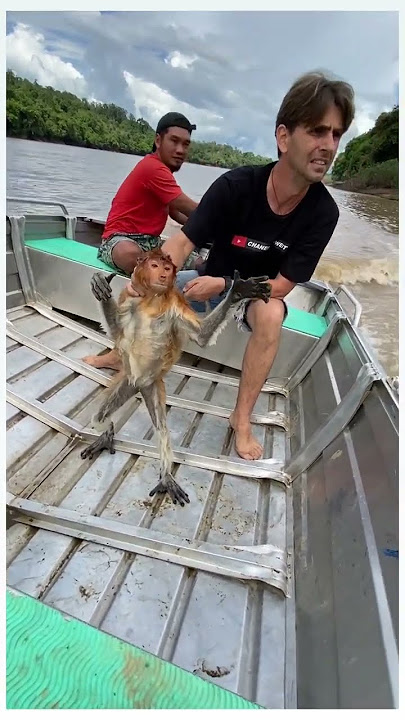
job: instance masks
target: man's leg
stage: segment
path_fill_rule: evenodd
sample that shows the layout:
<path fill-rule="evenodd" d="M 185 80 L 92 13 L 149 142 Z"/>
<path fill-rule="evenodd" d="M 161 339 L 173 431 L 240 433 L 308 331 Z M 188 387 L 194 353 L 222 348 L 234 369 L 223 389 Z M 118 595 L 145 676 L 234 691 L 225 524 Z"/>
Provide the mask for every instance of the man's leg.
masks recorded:
<path fill-rule="evenodd" d="M 249 460 L 257 460 L 262 456 L 263 448 L 253 436 L 250 422 L 250 418 L 258 396 L 271 368 L 278 349 L 281 329 L 285 314 L 285 307 L 283 301 L 273 298 L 267 304 L 260 300 L 254 301 L 249 304 L 247 312 L 247 320 L 252 332 L 247 344 L 243 360 L 241 377 L 236 406 L 230 417 L 230 423 L 235 433 L 235 444 L 238 454 L 243 458 Z"/>
<path fill-rule="evenodd" d="M 82 358 L 83 362 L 94 367 L 98 369 L 103 368 L 116 370 L 120 370 L 122 367 L 121 360 L 118 353 L 115 348 L 106 353 L 99 355 L 90 355 Z"/>
<path fill-rule="evenodd" d="M 200 276 L 196 269 L 190 269 L 188 270 L 182 270 L 177 273 L 176 280 L 176 285 L 179 290 L 182 291 L 185 285 L 190 281 Z M 195 300 L 190 302 L 192 309 L 199 313 L 205 313 L 207 309 L 206 301 L 199 301 Z M 223 297 L 217 296 L 213 296 L 209 301 L 209 306 L 208 310 L 212 309 L 211 310 L 223 300 Z"/>
<path fill-rule="evenodd" d="M 139 243 L 134 239 L 121 235 L 117 235 L 101 243 L 99 248 L 97 257 L 116 271 L 130 276 L 135 266 L 137 259 L 142 253 L 141 243 Z M 158 243 L 158 239 L 156 239 L 156 244 Z"/>
<path fill-rule="evenodd" d="M 142 249 L 136 242 L 129 240 L 122 240 L 115 244 L 112 250 L 111 254 L 114 265 L 129 276 L 132 274 L 138 259 L 143 253 Z"/>
<path fill-rule="evenodd" d="M 178 289 L 182 292 L 186 284 L 195 278 L 199 277 L 198 272 L 194 269 L 190 269 L 186 270 L 181 270 L 177 273 L 176 278 L 176 285 Z M 205 312 L 205 302 L 199 301 L 191 301 L 190 304 L 193 309 L 197 312 Z"/>

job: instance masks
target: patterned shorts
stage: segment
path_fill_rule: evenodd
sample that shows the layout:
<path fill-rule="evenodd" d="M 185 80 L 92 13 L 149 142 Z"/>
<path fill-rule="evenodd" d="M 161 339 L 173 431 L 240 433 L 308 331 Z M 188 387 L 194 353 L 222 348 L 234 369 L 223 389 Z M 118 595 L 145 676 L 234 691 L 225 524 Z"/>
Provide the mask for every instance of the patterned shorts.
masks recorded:
<path fill-rule="evenodd" d="M 138 245 L 145 252 L 162 246 L 165 240 L 159 236 L 155 236 L 147 234 L 136 234 L 124 235 L 116 234 L 103 241 L 99 248 L 97 258 L 103 262 L 109 265 L 115 270 L 126 275 L 123 270 L 117 267 L 113 261 L 112 256 L 112 252 L 116 244 L 122 241 L 131 241 Z M 199 256 L 199 252 L 193 251 L 182 266 L 182 270 L 194 268 L 195 261 Z"/>
<path fill-rule="evenodd" d="M 117 244 L 122 241 L 131 241 L 139 246 L 145 252 L 162 246 L 164 241 L 160 236 L 155 236 L 147 234 L 134 234 L 128 235 L 116 234 L 103 241 L 99 248 L 97 258 L 103 262 L 109 265 L 118 272 L 123 273 L 123 271 L 114 264 L 112 257 L 112 251 Z"/>

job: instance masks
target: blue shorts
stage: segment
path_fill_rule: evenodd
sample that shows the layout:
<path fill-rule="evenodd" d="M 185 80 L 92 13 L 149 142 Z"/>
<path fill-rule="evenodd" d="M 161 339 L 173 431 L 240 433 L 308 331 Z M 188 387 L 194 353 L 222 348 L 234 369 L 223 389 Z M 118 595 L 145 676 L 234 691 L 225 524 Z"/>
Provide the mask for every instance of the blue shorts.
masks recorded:
<path fill-rule="evenodd" d="M 212 310 L 225 298 L 218 295 L 211 298 L 207 301 L 190 301 L 191 307 L 197 312 L 201 313 Z M 196 270 L 185 270 L 177 272 L 176 284 L 179 290 L 183 290 L 185 285 L 190 281 L 200 276 Z M 247 311 L 251 301 L 247 301 L 244 306 L 242 315 L 235 314 L 235 318 L 240 328 L 251 332 L 251 328 L 247 320 Z M 288 313 L 288 309 L 284 300 L 282 300 L 284 307 L 284 321 Z"/>

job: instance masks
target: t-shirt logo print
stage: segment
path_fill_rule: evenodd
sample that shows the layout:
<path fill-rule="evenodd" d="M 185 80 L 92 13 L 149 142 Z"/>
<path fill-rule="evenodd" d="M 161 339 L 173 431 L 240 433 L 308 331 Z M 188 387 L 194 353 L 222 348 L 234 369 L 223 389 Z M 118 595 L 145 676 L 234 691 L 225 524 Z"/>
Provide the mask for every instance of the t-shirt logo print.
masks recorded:
<path fill-rule="evenodd" d="M 276 247 L 282 251 L 284 251 L 288 249 L 289 245 L 286 244 L 281 242 L 282 241 L 275 241 L 274 243 L 275 247 Z"/>
<path fill-rule="evenodd" d="M 265 251 L 269 249 L 269 244 L 261 243 L 253 239 L 246 236 L 235 235 L 232 240 L 231 244 L 237 247 L 242 248 L 246 248 L 250 250 L 259 251 Z"/>
<path fill-rule="evenodd" d="M 234 245 L 240 247 L 246 247 L 246 245 L 248 238 L 244 236 L 235 235 L 232 240 L 232 245 Z"/>

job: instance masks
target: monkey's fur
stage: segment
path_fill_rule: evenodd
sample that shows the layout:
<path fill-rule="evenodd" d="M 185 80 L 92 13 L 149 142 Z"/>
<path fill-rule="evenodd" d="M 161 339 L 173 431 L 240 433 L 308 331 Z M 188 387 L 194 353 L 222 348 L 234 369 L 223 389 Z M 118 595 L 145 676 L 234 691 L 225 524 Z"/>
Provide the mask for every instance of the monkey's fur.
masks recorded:
<path fill-rule="evenodd" d="M 170 258 L 159 249 L 147 252 L 140 259 L 134 271 L 135 282 L 146 294 L 142 297 L 132 297 L 125 288 L 121 293 L 117 302 L 113 299 L 110 283 L 115 274 L 107 276 L 97 272 L 93 275 L 91 283 L 92 292 L 100 303 L 103 317 L 122 360 L 123 368 L 113 383 L 95 418 L 97 423 L 104 423 L 107 418 L 137 392 L 141 393 L 159 437 L 160 465 L 160 482 L 150 491 L 150 496 L 168 493 L 174 503 L 190 502 L 188 496 L 177 483 L 171 473 L 173 459 L 166 419 L 166 396 L 163 378 L 180 357 L 184 345 L 189 338 L 202 346 L 214 343 L 219 333 L 235 311 L 235 306 L 248 299 L 261 299 L 268 303 L 271 292 L 266 276 L 242 280 L 236 270 L 232 285 L 222 302 L 202 320 L 191 308 L 181 292 L 174 285 L 176 269 Z M 81 453 L 82 458 L 91 458 L 93 454 L 105 448 L 113 452 L 114 425 L 110 423 L 109 428 L 92 444 Z M 165 285 L 151 286 L 151 268 L 164 267 L 168 272 L 168 262 L 172 270 Z"/>

